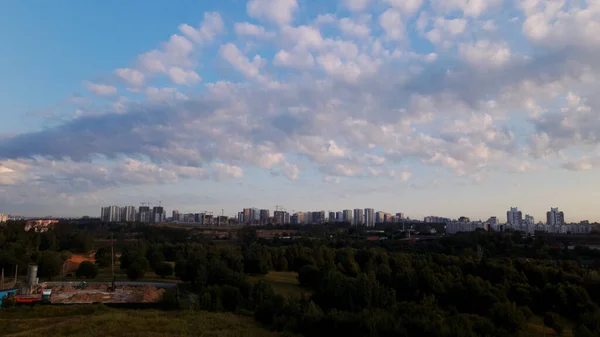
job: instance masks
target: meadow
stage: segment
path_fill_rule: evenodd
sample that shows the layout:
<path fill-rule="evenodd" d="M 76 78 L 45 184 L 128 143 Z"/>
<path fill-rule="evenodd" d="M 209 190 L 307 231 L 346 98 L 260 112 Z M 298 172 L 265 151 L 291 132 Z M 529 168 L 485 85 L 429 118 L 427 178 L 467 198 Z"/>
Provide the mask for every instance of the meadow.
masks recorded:
<path fill-rule="evenodd" d="M 206 336 L 223 336 L 227 337 L 246 336 L 256 336 L 275 337 L 284 335 L 264 329 L 250 317 L 228 313 L 220 313 L 184 310 L 178 311 L 144 310 L 131 310 L 115 309 L 102 305 L 73 305 L 71 306 L 43 306 L 12 308 L 0 311 L 0 330 L 3 336 L 12 337 L 62 336 L 85 337 L 95 337 L 116 336 L 133 337 Z"/>

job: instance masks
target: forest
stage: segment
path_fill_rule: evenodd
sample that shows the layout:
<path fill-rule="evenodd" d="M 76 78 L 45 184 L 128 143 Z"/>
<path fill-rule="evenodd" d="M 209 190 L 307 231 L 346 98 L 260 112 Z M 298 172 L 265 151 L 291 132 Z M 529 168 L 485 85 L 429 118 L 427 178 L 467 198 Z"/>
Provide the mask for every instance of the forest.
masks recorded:
<path fill-rule="evenodd" d="M 567 334 L 579 337 L 600 336 L 600 277 L 596 266 L 581 261 L 598 261 L 598 252 L 585 248 L 552 247 L 542 238 L 534 238 L 517 232 L 501 233 L 472 232 L 459 234 L 427 243 L 409 244 L 398 242 L 369 243 L 352 240 L 343 235 L 318 235 L 290 241 L 258 239 L 252 230 L 243 230 L 238 241 L 226 245 L 194 239 L 177 229 L 147 227 L 134 228 L 138 239 L 124 246 L 120 255 L 120 266 L 132 280 L 141 277 L 145 271 L 153 271 L 165 277 L 173 275 L 185 283 L 189 299 L 186 310 L 228 311 L 253 316 L 255 320 L 273 330 L 312 336 L 342 335 L 355 336 L 524 336 L 528 322 L 537 317 L 558 334 Z M 10 270 L 16 264 L 36 262 L 46 278 L 57 275 L 51 265 L 73 252 L 88 252 L 94 235 L 85 229 L 61 226 L 46 233 L 25 233 L 16 223 L 10 223 L 0 230 L 0 267 Z M 266 274 L 270 271 L 294 271 L 308 295 L 297 297 L 278 294 L 265 282 L 251 283 L 246 276 Z M 99 266 L 110 265 L 110 252 L 102 248 L 97 253 Z"/>

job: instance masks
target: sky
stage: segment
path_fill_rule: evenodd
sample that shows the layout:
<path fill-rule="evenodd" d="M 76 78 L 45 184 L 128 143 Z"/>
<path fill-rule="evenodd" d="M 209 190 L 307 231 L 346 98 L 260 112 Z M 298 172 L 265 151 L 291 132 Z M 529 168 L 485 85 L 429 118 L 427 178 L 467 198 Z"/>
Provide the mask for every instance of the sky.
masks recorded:
<path fill-rule="evenodd" d="M 550 207 L 560 207 L 569 223 L 582 220 L 600 221 L 597 206 L 600 199 L 600 83 L 600 0 L 267 0 L 177 1 L 147 0 L 89 2 L 70 0 L 58 2 L 4 1 L 0 6 L 0 150 L 0 213 L 30 216 L 99 216 L 101 206 L 161 204 L 168 210 L 233 214 L 245 207 L 275 209 L 276 204 L 289 211 L 332 210 L 370 208 L 420 218 L 430 215 L 483 219 L 495 216 L 505 219 L 508 208 L 515 207 L 543 222 Z"/>

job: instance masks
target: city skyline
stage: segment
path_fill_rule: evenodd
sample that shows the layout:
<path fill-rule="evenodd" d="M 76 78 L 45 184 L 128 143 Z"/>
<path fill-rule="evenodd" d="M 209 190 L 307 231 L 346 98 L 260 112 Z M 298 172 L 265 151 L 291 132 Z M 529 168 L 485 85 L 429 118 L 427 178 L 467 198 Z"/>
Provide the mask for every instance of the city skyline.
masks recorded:
<path fill-rule="evenodd" d="M 38 3 L 34 6 L 18 1 L 7 3 L 0 14 L 0 30 L 11 32 L 0 38 L 0 43 L 9 47 L 0 56 L 0 213 L 33 216 L 72 216 L 95 215 L 99 205 L 125 205 L 134 200 L 175 205 L 183 211 L 212 210 L 216 215 L 222 208 L 233 216 L 241 206 L 254 204 L 269 209 L 280 203 L 289 208 L 337 210 L 371 207 L 419 218 L 427 216 L 468 217 L 472 219 L 503 218 L 512 204 L 537 221 L 546 221 L 550 207 L 560 207 L 570 221 L 600 221 L 597 205 L 600 191 L 591 187 L 600 184 L 600 94 L 600 40 L 593 28 L 599 25 L 599 8 L 590 1 L 567 2 L 558 7 L 545 1 L 374 0 L 300 1 L 295 0 L 189 1 L 179 7 L 163 1 L 113 2 L 100 6 L 69 0 L 58 3 Z"/>

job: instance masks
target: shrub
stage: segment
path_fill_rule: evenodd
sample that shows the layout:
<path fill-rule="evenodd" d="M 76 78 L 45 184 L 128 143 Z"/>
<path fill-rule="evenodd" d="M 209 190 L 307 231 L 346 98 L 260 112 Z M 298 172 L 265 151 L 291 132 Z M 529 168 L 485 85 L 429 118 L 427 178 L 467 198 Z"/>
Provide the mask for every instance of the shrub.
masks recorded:
<path fill-rule="evenodd" d="M 127 274 L 128 278 L 132 280 L 136 280 L 144 277 L 145 273 L 145 270 L 143 266 L 137 262 L 133 262 L 127 269 Z"/>
<path fill-rule="evenodd" d="M 171 264 L 166 262 L 163 262 L 158 264 L 155 268 L 155 273 L 163 278 L 170 276 L 173 274 L 173 268 Z"/>
<path fill-rule="evenodd" d="M 84 277 L 89 279 L 94 278 L 97 276 L 98 272 L 98 266 L 97 266 L 93 263 L 89 261 L 83 261 L 79 266 L 76 272 L 76 276 L 81 278 Z"/>

